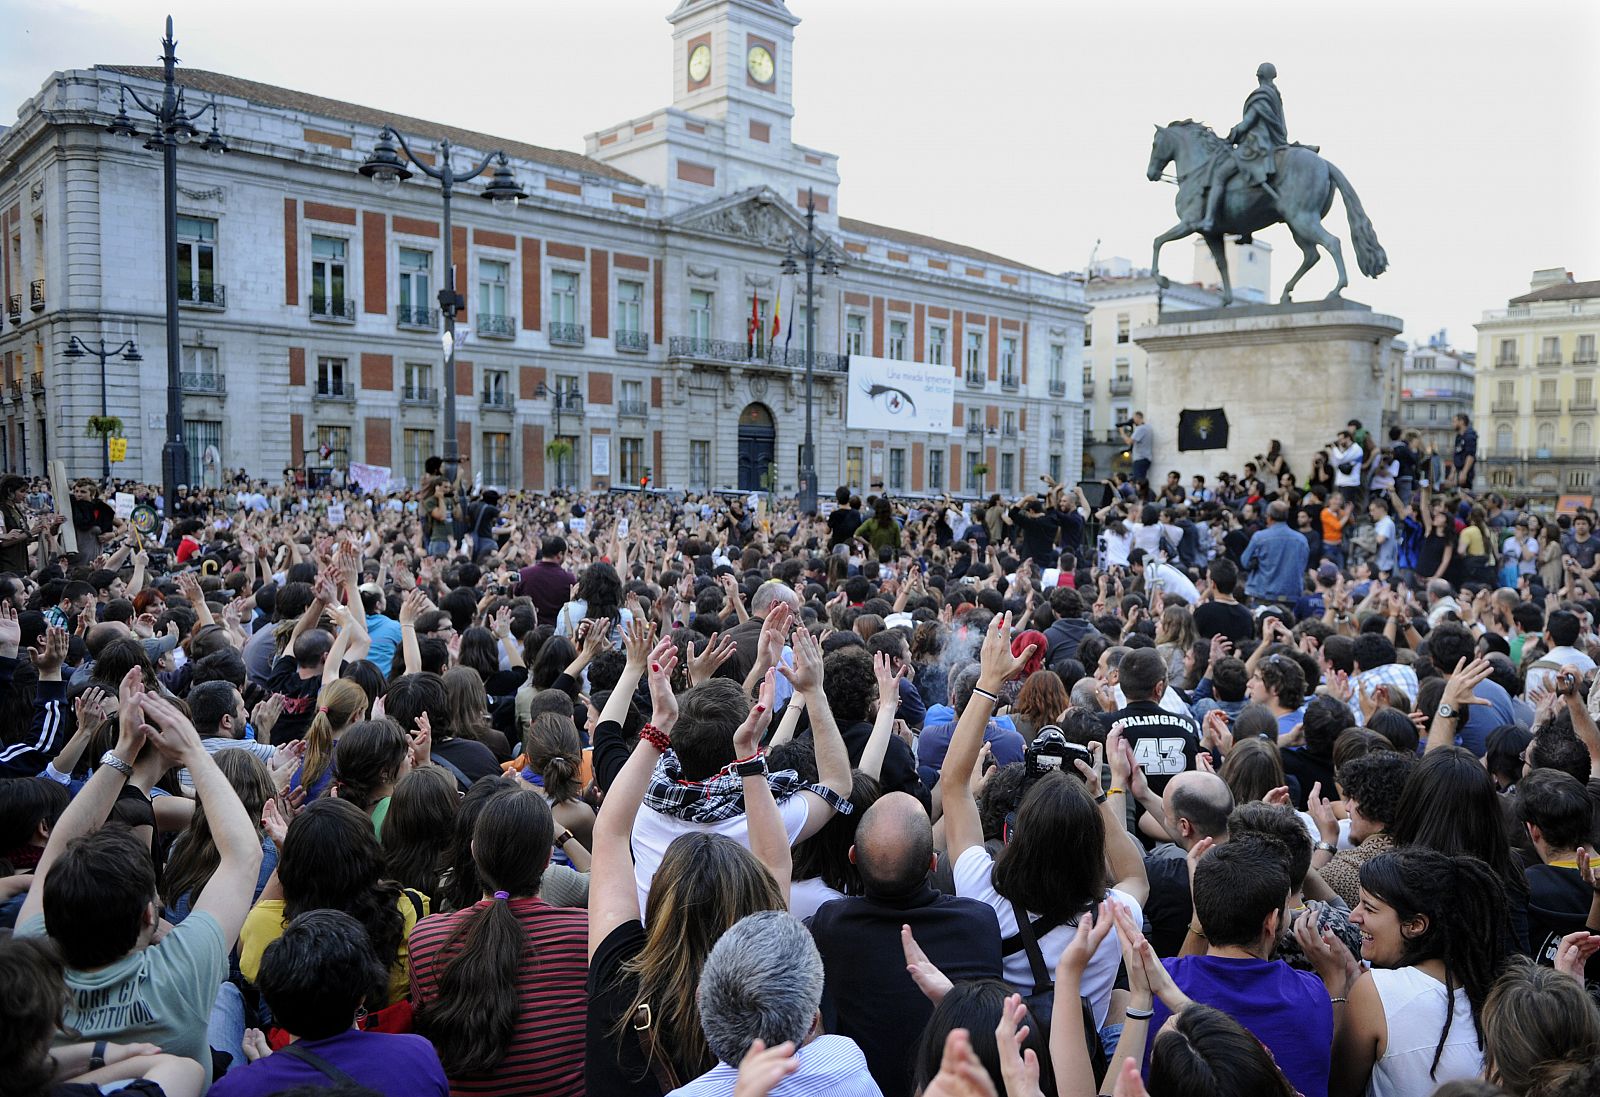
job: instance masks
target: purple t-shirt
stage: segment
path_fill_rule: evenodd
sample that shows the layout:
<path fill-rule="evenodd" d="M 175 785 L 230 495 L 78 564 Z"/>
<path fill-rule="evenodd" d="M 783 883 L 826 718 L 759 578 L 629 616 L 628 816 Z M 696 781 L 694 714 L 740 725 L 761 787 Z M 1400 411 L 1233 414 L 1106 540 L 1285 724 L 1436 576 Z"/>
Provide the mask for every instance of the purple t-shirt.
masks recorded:
<path fill-rule="evenodd" d="M 1162 960 L 1179 988 L 1194 1001 L 1224 1011 L 1259 1039 L 1272 1055 L 1288 1080 L 1305 1097 L 1327 1097 L 1333 1036 L 1332 1004 L 1322 981 L 1316 975 L 1294 969 L 1282 962 L 1206 956 L 1188 956 Z M 1158 999 L 1153 1004 L 1155 1015 L 1150 1021 L 1144 1068 L 1148 1079 L 1151 1048 L 1170 1013 Z"/>
<path fill-rule="evenodd" d="M 449 1085 L 432 1044 L 420 1035 L 369 1033 L 353 1029 L 327 1039 L 301 1042 L 300 1046 L 352 1077 L 357 1083 L 390 1097 L 449 1097 Z M 280 1051 L 248 1065 L 235 1066 L 211 1088 L 207 1097 L 266 1097 L 292 1087 L 311 1084 L 329 1085 L 332 1081 L 317 1068 Z"/>

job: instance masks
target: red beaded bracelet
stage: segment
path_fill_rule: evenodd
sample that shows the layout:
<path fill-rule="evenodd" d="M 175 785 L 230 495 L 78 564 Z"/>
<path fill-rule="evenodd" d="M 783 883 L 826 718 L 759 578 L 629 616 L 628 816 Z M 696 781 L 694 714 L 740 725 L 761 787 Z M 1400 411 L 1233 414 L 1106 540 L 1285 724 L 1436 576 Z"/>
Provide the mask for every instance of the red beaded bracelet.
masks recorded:
<path fill-rule="evenodd" d="M 669 735 L 654 725 L 648 723 L 641 728 L 639 737 L 641 741 L 647 742 L 663 754 L 671 748 L 671 740 Z"/>

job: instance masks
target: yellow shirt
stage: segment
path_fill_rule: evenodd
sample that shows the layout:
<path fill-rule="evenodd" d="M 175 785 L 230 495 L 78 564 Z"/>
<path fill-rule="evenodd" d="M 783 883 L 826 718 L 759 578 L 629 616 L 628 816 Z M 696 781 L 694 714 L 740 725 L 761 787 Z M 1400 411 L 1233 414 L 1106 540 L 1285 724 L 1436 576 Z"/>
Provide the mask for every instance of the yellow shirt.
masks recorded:
<path fill-rule="evenodd" d="M 239 938 L 240 971 L 251 983 L 256 981 L 265 948 L 283 933 L 285 901 L 280 899 L 265 899 L 259 901 L 250 911 L 241 929 Z M 396 958 L 390 970 L 388 1003 L 369 1004 L 369 1009 L 376 1009 L 399 1001 L 409 995 L 410 969 L 407 942 L 416 923 L 430 913 L 428 896 L 409 888 L 400 895 L 397 906 L 404 919 L 404 926 Z"/>
<path fill-rule="evenodd" d="M 1465 556 L 1484 556 L 1487 552 L 1481 530 L 1476 525 L 1467 525 L 1459 534 L 1458 551 Z"/>

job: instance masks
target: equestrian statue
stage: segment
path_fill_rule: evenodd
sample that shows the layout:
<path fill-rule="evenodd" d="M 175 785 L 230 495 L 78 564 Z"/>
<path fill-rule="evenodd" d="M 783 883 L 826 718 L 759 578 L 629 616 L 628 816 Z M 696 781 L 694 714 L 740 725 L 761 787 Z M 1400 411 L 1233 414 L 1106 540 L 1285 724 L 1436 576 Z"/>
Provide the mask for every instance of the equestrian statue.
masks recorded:
<path fill-rule="evenodd" d="M 1175 163 L 1178 192 L 1175 204 L 1180 223 L 1154 239 L 1152 274 L 1159 278 L 1159 257 L 1163 244 L 1197 233 L 1205 240 L 1223 280 L 1222 304 L 1233 303 L 1224 239 L 1230 234 L 1247 243 L 1255 232 L 1273 224 L 1286 223 L 1303 254 L 1303 262 L 1284 288 L 1279 302 L 1289 303 L 1291 290 L 1319 259 L 1318 244 L 1329 253 L 1338 269 L 1338 282 L 1327 298 L 1335 300 L 1349 283 L 1339 239 L 1322 227 L 1322 220 L 1331 208 L 1335 187 L 1344 200 L 1359 270 L 1374 279 L 1387 268 L 1387 257 L 1355 192 L 1341 171 L 1319 155 L 1318 147 L 1289 142 L 1274 65 L 1263 63 L 1257 70 L 1258 87 L 1246 99 L 1242 119 L 1224 140 L 1203 123 L 1187 120 L 1157 127 L 1146 176 L 1153 182 L 1162 178 L 1166 166 Z"/>

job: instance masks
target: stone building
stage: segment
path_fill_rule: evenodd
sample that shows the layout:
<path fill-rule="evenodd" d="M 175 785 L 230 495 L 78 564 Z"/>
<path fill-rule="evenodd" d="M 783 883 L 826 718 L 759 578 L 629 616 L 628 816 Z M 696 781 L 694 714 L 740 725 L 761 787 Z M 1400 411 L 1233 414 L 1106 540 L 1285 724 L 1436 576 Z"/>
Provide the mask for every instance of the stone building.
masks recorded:
<path fill-rule="evenodd" d="M 483 483 L 527 488 L 651 483 L 698 488 L 796 488 L 804 409 L 805 285 L 779 268 L 813 198 L 818 231 L 844 262 L 840 275 L 817 279 L 815 393 L 818 482 L 905 492 L 1028 490 L 1041 473 L 1076 480 L 1083 443 L 1077 372 L 1086 313 L 1081 282 L 958 243 L 842 216 L 838 158 L 790 140 L 796 18 L 781 0 L 683 0 L 671 14 L 672 105 L 588 135 L 583 154 L 526 144 L 216 73 L 179 69 L 190 104 L 215 99 L 229 153 L 213 160 L 192 147 L 178 151 L 179 290 L 185 421 L 193 482 L 213 479 L 226 467 L 275 478 L 287 467 L 365 461 L 414 481 L 426 456 L 441 451 L 443 362 L 437 301 L 448 260 L 464 299 L 455 383 L 460 450 Z M 107 133 L 121 87 L 156 90 L 160 70 L 136 65 L 53 72 L 0 139 L 0 223 L 7 310 L 1 335 L 0 467 L 36 473 L 57 457 L 75 474 L 99 474 L 100 450 L 84 423 L 102 410 L 99 362 L 62 356 L 69 337 L 137 340 L 144 362 L 107 364 L 107 409 L 124 420 L 129 458 L 114 474 L 159 480 L 166 389 L 160 156 Z M 853 432 L 844 426 L 849 355 L 912 359 L 959 374 L 949 435 Z M 388 192 L 356 173 L 388 122 L 425 156 L 449 138 L 458 170 L 501 148 L 529 198 L 508 212 L 478 199 L 489 175 L 456 188 L 453 240 L 442 241 L 438 186 L 420 175 Z"/>
<path fill-rule="evenodd" d="M 1458 412 L 1473 416 L 1476 353 L 1453 349 L 1445 331 L 1441 330 L 1423 343 L 1406 348 L 1401 366 L 1398 425 L 1407 430 L 1416 429 L 1421 433 L 1423 442 L 1447 457 L 1452 451 L 1454 440 L 1453 421 Z"/>
<path fill-rule="evenodd" d="M 1553 505 L 1562 495 L 1593 496 L 1597 488 L 1596 387 L 1599 372 L 1596 337 L 1600 335 L 1600 281 L 1577 282 L 1563 267 L 1534 271 L 1529 292 L 1510 299 L 1505 308 L 1486 311 L 1477 326 L 1479 377 L 1474 396 L 1480 458 L 1490 487 L 1528 497 L 1534 504 Z"/>

